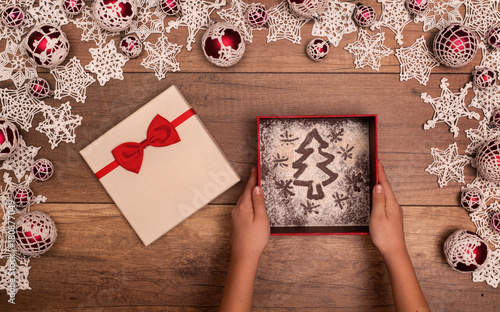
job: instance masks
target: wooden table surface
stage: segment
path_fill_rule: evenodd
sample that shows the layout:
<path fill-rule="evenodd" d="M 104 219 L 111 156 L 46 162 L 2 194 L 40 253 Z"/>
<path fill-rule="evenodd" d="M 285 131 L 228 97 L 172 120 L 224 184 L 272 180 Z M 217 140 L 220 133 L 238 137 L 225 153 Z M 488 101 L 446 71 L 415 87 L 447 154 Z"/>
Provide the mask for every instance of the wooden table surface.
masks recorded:
<path fill-rule="evenodd" d="M 399 63 L 394 55 L 384 58 L 379 73 L 368 68 L 354 69 L 352 55 L 342 48 L 355 41 L 358 33 L 347 34 L 322 63 L 315 63 L 306 56 L 305 47 L 311 38 L 312 21 L 302 28 L 302 44 L 296 45 L 284 40 L 266 44 L 267 31 L 254 32 L 253 43 L 247 44 L 244 58 L 235 66 L 226 69 L 213 66 L 204 58 L 200 45 L 203 30 L 197 36 L 191 52 L 184 50 L 178 56 L 181 72 L 168 74 L 159 82 L 152 72 L 140 66 L 141 58 L 126 63 L 124 80 L 111 80 L 103 88 L 96 83 L 89 87 L 86 104 L 71 102 L 74 112 L 84 117 L 82 124 L 77 130 L 77 144 L 63 144 L 51 151 L 46 137 L 33 129 L 22 133 L 29 145 L 42 146 L 38 156 L 51 159 L 56 167 L 56 174 L 48 182 L 31 184 L 35 193 L 45 195 L 48 202 L 32 208 L 49 213 L 57 224 L 59 235 L 53 248 L 39 259 L 32 259 L 29 279 L 32 290 L 18 291 L 15 306 L 8 304 L 6 292 L 0 292 L 0 310 L 31 311 L 216 311 L 219 305 L 229 264 L 231 233 L 231 212 L 257 159 L 256 116 L 268 115 L 379 114 L 379 154 L 403 210 L 407 245 L 424 292 L 432 311 L 494 311 L 500 301 L 500 291 L 482 283 L 472 283 L 471 275 L 454 272 L 446 263 L 442 249 L 443 241 L 456 229 L 476 230 L 466 212 L 459 204 L 459 184 L 452 182 L 440 190 L 436 177 L 423 171 L 432 161 L 430 147 L 444 149 L 456 140 L 462 155 L 468 142 L 463 130 L 477 126 L 477 121 L 462 118 L 459 123 L 460 135 L 455 140 L 445 124 L 438 124 L 435 129 L 424 131 L 422 125 L 433 116 L 433 109 L 419 98 L 424 91 L 435 97 L 440 95 L 440 79 L 446 76 L 455 92 L 471 79 L 470 72 L 481 60 L 480 52 L 470 65 L 457 69 L 435 67 L 426 87 L 414 80 L 399 82 Z M 243 180 L 148 247 L 144 246 L 77 152 L 171 85 L 176 85 L 192 105 Z M 389 279 L 381 257 L 367 236 L 312 236 L 272 237 L 262 257 L 255 284 L 254 311 L 394 311 Z M 88 50 L 95 45 L 79 40 L 81 31 L 71 24 L 64 27 L 72 47 L 68 58 L 77 56 L 85 66 L 91 59 Z M 404 46 L 409 46 L 423 34 L 430 48 L 435 31 L 423 33 L 422 24 L 411 23 L 404 29 Z M 171 42 L 185 45 L 187 29 L 182 27 L 168 35 Z M 385 45 L 393 49 L 399 47 L 391 31 L 383 27 L 386 39 Z M 466 167 L 466 181 L 470 182 L 475 174 L 472 168 Z M 53 77 L 44 69 L 40 75 L 54 85 Z M 380 3 L 365 1 L 380 13 Z M 47 104 L 58 106 L 64 102 L 48 99 Z M 263 1 L 269 9 L 279 0 Z M 12 81 L 3 81 L 0 87 L 13 87 Z M 41 119 L 40 115 L 34 121 L 35 127 Z M 155 42 L 155 34 L 148 41 Z"/>

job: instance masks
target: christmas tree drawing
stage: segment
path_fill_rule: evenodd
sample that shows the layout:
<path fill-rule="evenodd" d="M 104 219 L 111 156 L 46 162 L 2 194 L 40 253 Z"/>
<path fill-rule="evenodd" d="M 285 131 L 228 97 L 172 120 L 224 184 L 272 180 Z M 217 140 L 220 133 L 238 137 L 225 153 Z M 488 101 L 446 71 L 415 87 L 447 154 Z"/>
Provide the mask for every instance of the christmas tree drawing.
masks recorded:
<path fill-rule="evenodd" d="M 327 186 L 336 180 L 339 174 L 331 171 L 327 166 L 334 161 L 335 156 L 324 151 L 330 144 L 321 138 L 316 128 L 314 129 L 306 135 L 306 137 L 299 147 L 294 151 L 302 155 L 299 159 L 292 163 L 292 168 L 297 169 L 297 170 L 293 177 L 295 178 L 293 185 L 307 187 L 307 198 L 311 200 L 318 200 L 324 198 L 323 186 Z"/>

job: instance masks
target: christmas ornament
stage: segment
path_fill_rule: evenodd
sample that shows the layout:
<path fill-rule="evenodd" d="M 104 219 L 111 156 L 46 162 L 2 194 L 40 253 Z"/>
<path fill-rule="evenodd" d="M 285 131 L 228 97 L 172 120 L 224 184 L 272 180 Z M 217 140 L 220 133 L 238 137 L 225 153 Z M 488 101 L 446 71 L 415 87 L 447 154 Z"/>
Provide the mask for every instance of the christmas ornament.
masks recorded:
<path fill-rule="evenodd" d="M 268 16 L 265 6 L 259 3 L 253 3 L 249 5 L 245 15 L 246 17 L 247 22 L 252 26 L 257 28 L 262 27 L 267 23 L 269 17 Z"/>
<path fill-rule="evenodd" d="M 379 21 L 370 27 L 371 30 L 378 29 L 382 27 L 386 27 L 390 29 L 395 35 L 395 39 L 399 45 L 403 45 L 403 35 L 402 33 L 406 25 L 412 21 L 411 16 L 406 7 L 404 0 L 379 0 L 382 4 L 382 12 L 380 16 Z"/>
<path fill-rule="evenodd" d="M 71 96 L 78 102 L 84 103 L 86 99 L 86 88 L 96 81 L 93 76 L 86 72 L 81 64 L 79 59 L 73 56 L 65 66 L 58 66 L 51 69 L 50 73 L 54 76 L 56 84 L 54 92 L 54 99 L 61 99 L 66 96 Z"/>
<path fill-rule="evenodd" d="M 461 272 L 471 272 L 482 268 L 486 261 L 490 252 L 488 247 L 483 239 L 474 233 L 464 230 L 457 230 L 451 235 L 447 239 L 444 244 L 444 251 L 448 264 L 454 269 Z"/>
<path fill-rule="evenodd" d="M 488 30 L 494 25 L 498 25 L 500 22 L 500 12 L 498 11 L 498 7 L 499 3 L 498 0 L 466 0 L 462 1 L 457 1 L 465 6 L 465 13 L 463 21 L 463 25 L 467 26 L 470 29 L 478 34 L 480 38 L 485 38 Z"/>
<path fill-rule="evenodd" d="M 311 33 L 312 36 L 322 37 L 326 37 L 329 42 L 335 47 L 337 47 L 344 35 L 357 31 L 358 29 L 353 19 L 353 13 L 356 6 L 355 4 L 347 2 L 335 0 L 336 1 L 327 1 L 327 8 L 318 17 L 314 19 L 314 24 Z"/>
<path fill-rule="evenodd" d="M 489 206 L 484 206 L 476 211 L 470 214 L 471 219 L 476 229 L 476 234 L 480 236 L 484 241 L 491 244 L 496 248 L 500 248 L 500 237 L 499 233 L 495 231 L 494 227 L 492 225 L 492 219 L 496 213 L 500 212 L 500 204 L 497 200 L 488 205 Z"/>
<path fill-rule="evenodd" d="M 298 17 L 306 19 L 311 19 L 324 11 L 326 7 L 328 1 L 322 0 L 287 0 L 289 8 L 292 13 Z"/>
<path fill-rule="evenodd" d="M 361 27 L 368 27 L 373 25 L 376 19 L 377 15 L 373 7 L 359 3 L 355 7 L 354 11 L 353 18 L 356 24 Z"/>
<path fill-rule="evenodd" d="M 473 83 L 475 87 L 481 90 L 484 90 L 493 87 L 496 83 L 496 72 L 492 69 L 485 67 L 480 67 L 475 69 L 472 73 L 473 79 Z"/>
<path fill-rule="evenodd" d="M 84 0 L 62 0 L 61 5 L 65 13 L 71 16 L 72 16 L 80 14 L 85 6 L 85 4 Z"/>
<path fill-rule="evenodd" d="M 498 109 L 493 113 L 492 118 L 492 123 L 498 128 L 500 128 L 500 109 Z"/>
<path fill-rule="evenodd" d="M 498 212 L 494 214 L 492 218 L 492 222 L 491 225 L 494 232 L 499 233 L 500 233 L 500 212 Z"/>
<path fill-rule="evenodd" d="M 41 181 L 45 181 L 47 180 L 53 175 L 54 171 L 54 166 L 52 162 L 47 159 L 43 158 L 36 160 L 34 164 L 33 165 L 32 172 L 36 180 Z"/>
<path fill-rule="evenodd" d="M 33 191 L 27 186 L 21 185 L 19 185 L 13 189 L 11 196 L 11 199 L 14 201 L 15 205 L 18 210 L 23 210 L 28 208 L 31 204 L 32 199 L 34 195 Z"/>
<path fill-rule="evenodd" d="M 416 22 L 423 22 L 423 31 L 426 32 L 434 28 L 440 30 L 449 25 L 455 23 L 462 23 L 463 18 L 459 10 L 463 5 L 463 1 L 457 0 L 434 0 L 429 2 L 427 12 L 423 15 L 417 15 L 414 20 Z"/>
<path fill-rule="evenodd" d="M 439 62 L 449 67 L 460 67 L 469 63 L 476 55 L 478 44 L 476 37 L 467 27 L 456 24 L 452 24 L 438 32 L 434 38 L 433 45 L 434 54 Z"/>
<path fill-rule="evenodd" d="M 429 4 L 429 0 L 406 0 L 406 4 L 407 8 L 410 12 L 411 13 L 417 15 L 425 15 L 428 11 Z"/>
<path fill-rule="evenodd" d="M 37 77 L 32 79 L 28 82 L 27 93 L 28 91 L 29 95 L 36 99 L 42 99 L 47 97 L 51 94 L 50 87 L 48 83 L 45 79 Z"/>
<path fill-rule="evenodd" d="M 318 38 L 319 39 L 314 39 L 310 41 L 306 48 L 306 52 L 310 59 L 314 61 L 320 61 L 324 59 L 327 55 L 329 51 L 329 42 Z"/>
<path fill-rule="evenodd" d="M 268 10 L 269 19 L 267 24 L 268 28 L 267 43 L 285 39 L 295 44 L 300 44 L 301 40 L 301 29 L 308 21 L 307 19 L 296 17 L 288 8 L 287 1 L 281 1 L 279 4 L 272 7 Z M 312 36 L 321 36 L 323 35 L 315 33 L 313 28 Z M 351 20 L 353 28 L 355 28 L 354 22 Z M 332 42 L 329 37 L 329 42 Z"/>
<path fill-rule="evenodd" d="M 96 48 L 90 48 L 89 51 L 92 57 L 92 61 L 84 67 L 85 69 L 97 75 L 97 79 L 100 85 L 103 86 L 112 78 L 120 80 L 123 80 L 123 71 L 122 67 L 127 63 L 129 59 L 117 52 L 116 45 L 114 40 L 109 40 L 111 41 Z"/>
<path fill-rule="evenodd" d="M 72 114 L 69 102 L 67 102 L 56 108 L 49 106 L 43 111 L 44 119 L 37 127 L 36 130 L 46 135 L 49 139 L 52 150 L 59 145 L 59 143 L 63 141 L 67 143 L 75 143 L 76 136 L 75 131 L 76 127 L 80 126 L 82 118 L 81 116 Z"/>
<path fill-rule="evenodd" d="M 122 31 L 131 26 L 134 17 L 137 13 L 137 6 L 135 0 L 95 0 L 92 8 L 95 22 L 102 28 L 111 32 L 117 32 Z"/>
<path fill-rule="evenodd" d="M 475 157 L 476 167 L 479 175 L 491 182 L 500 183 L 500 140 L 493 140 L 486 143 L 480 148 L 478 149 L 476 159 Z"/>
<path fill-rule="evenodd" d="M 424 36 L 420 36 L 410 47 L 403 47 L 395 50 L 395 54 L 400 64 L 400 81 L 407 81 L 412 78 L 417 79 L 421 85 L 426 85 L 433 68 L 439 66 L 439 62 L 435 58 L 433 54 L 428 50 Z"/>
<path fill-rule="evenodd" d="M 180 1 L 178 0 L 159 0 L 158 5 L 162 12 L 169 16 L 177 15 L 180 12 L 181 8 Z"/>
<path fill-rule="evenodd" d="M 484 204 L 484 198 L 482 193 L 480 189 L 479 189 L 475 187 L 464 188 L 463 186 L 461 194 L 461 203 L 462 207 L 463 207 L 470 212 L 476 211 L 477 209 L 481 208 Z"/>
<path fill-rule="evenodd" d="M 0 168 L 0 170 L 8 170 L 12 171 L 19 182 L 24 181 L 23 185 L 28 185 L 31 180 L 32 180 L 31 175 L 26 176 L 26 173 L 31 173 L 33 164 L 35 160 L 35 158 L 39 151 L 41 147 L 28 146 L 21 136 L 19 142 L 19 147 L 5 160 L 3 162 Z M 6 189 L 12 190 L 16 185 L 12 185 L 7 187 Z"/>
<path fill-rule="evenodd" d="M 121 53 L 125 56 L 129 58 L 135 58 L 139 56 L 143 49 L 143 45 L 137 36 L 132 35 L 128 35 L 121 40 L 119 44 L 119 48 Z"/>
<path fill-rule="evenodd" d="M 63 31 L 58 27 L 50 25 L 40 25 L 42 26 L 35 27 L 27 36 L 24 42 L 24 47 L 29 57 L 34 61 L 36 65 L 46 68 L 51 68 L 60 64 L 61 64 L 69 53 L 70 45 Z"/>
<path fill-rule="evenodd" d="M 500 26 L 495 26 L 488 31 L 487 36 L 487 41 L 492 47 L 496 48 L 500 48 Z"/>
<path fill-rule="evenodd" d="M 21 253 L 27 256 L 38 256 L 48 251 L 52 246 L 56 240 L 57 236 L 57 229 L 54 222 L 49 215 L 39 211 L 33 211 L 20 216 L 16 223 L 16 246 Z"/>
<path fill-rule="evenodd" d="M 0 161 L 6 159 L 14 152 L 19 148 L 19 142 L 20 138 L 18 130 L 15 125 L 6 119 L 0 117 Z"/>
<path fill-rule="evenodd" d="M 378 71 L 380 67 L 381 58 L 389 56 L 393 51 L 385 46 L 384 47 L 385 35 L 383 31 L 372 36 L 365 30 L 361 28 L 358 33 L 358 37 L 356 41 L 347 45 L 344 49 L 353 55 L 355 68 L 363 68 L 366 66 L 370 66 L 374 70 Z"/>
<path fill-rule="evenodd" d="M 24 21 L 25 15 L 25 14 L 21 8 L 17 6 L 13 5 L 14 6 L 8 6 L 2 11 L 1 16 L 2 23 L 6 26 L 10 28 L 16 28 L 22 25 Z"/>
<path fill-rule="evenodd" d="M 145 43 L 145 50 L 148 55 L 142 60 L 141 65 L 147 69 L 151 69 L 155 71 L 155 75 L 159 80 L 163 79 L 168 71 L 177 72 L 175 71 L 180 71 L 179 63 L 176 59 L 176 57 L 180 52 L 183 46 L 172 43 L 170 43 L 165 35 L 161 35 L 154 46 L 152 43 L 148 42 Z"/>
<path fill-rule="evenodd" d="M 222 67 L 228 67 L 234 65 L 239 62 L 243 55 L 245 50 L 245 44 L 242 37 L 236 28 L 230 23 L 223 22 L 221 23 L 217 23 L 211 26 L 205 33 L 202 39 L 202 48 L 207 59 L 213 64 Z"/>
<path fill-rule="evenodd" d="M 438 183 L 440 188 L 447 185 L 448 182 L 452 180 L 459 183 L 465 183 L 463 169 L 470 161 L 469 157 L 458 154 L 458 148 L 456 142 L 449 145 L 446 150 L 442 150 L 435 148 L 431 148 L 431 154 L 433 158 L 433 163 L 428 166 L 425 170 L 427 172 L 438 176 Z"/>

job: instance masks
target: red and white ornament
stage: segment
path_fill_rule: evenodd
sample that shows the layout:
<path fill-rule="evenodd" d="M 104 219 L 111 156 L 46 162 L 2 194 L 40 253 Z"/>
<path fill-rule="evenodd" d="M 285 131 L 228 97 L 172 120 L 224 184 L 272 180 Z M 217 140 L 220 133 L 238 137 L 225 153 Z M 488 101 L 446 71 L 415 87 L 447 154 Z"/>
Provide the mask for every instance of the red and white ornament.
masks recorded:
<path fill-rule="evenodd" d="M 53 175 L 54 171 L 54 166 L 52 162 L 47 159 L 43 158 L 42 158 L 35 161 L 32 168 L 32 173 L 36 180 L 41 181 L 45 181 L 47 180 Z"/>
<path fill-rule="evenodd" d="M 480 67 L 475 69 L 472 73 L 473 79 L 473 83 L 475 87 L 481 90 L 485 90 L 490 88 L 494 86 L 496 83 L 496 76 L 497 76 L 496 72 L 492 69 L 485 67 Z"/>
<path fill-rule="evenodd" d="M 321 13 L 325 10 L 328 2 L 325 0 L 287 0 L 291 12 L 298 17 L 306 19 L 311 19 Z"/>
<path fill-rule="evenodd" d="M 495 233 L 499 233 L 500 235 L 500 212 L 498 212 L 494 214 L 492 218 L 492 222 L 491 224 L 492 228 Z"/>
<path fill-rule="evenodd" d="M 130 27 L 133 21 L 133 19 L 137 14 L 137 5 L 135 0 L 95 0 L 92 9 L 95 22 L 102 28 L 111 32 L 120 32 Z"/>
<path fill-rule="evenodd" d="M 33 191 L 27 186 L 21 185 L 19 185 L 13 189 L 11 196 L 11 199 L 14 201 L 15 205 L 18 210 L 23 210 L 29 208 L 31 204 L 32 199 L 34 195 Z"/>
<path fill-rule="evenodd" d="M 129 58 L 135 58 L 139 56 L 143 49 L 143 45 L 142 43 L 137 36 L 133 35 L 129 35 L 125 37 L 120 41 L 119 46 L 120 52 L 124 55 Z"/>
<path fill-rule="evenodd" d="M 16 247 L 23 255 L 30 256 L 38 256 L 48 251 L 52 247 L 56 240 L 57 236 L 57 229 L 54 222 L 49 215 L 40 211 L 33 211 L 20 216 L 16 222 L 15 229 L 16 235 Z"/>
<path fill-rule="evenodd" d="M 70 45 L 64 32 L 59 27 L 51 25 L 40 25 L 42 26 L 35 27 L 27 36 L 23 43 L 26 52 L 36 65 L 46 68 L 52 68 L 62 63 L 69 53 Z"/>
<path fill-rule="evenodd" d="M 30 80 L 27 85 L 27 91 L 33 98 L 38 99 L 42 99 L 48 97 L 51 93 L 50 87 L 48 83 L 45 79 L 38 77 L 37 77 Z"/>
<path fill-rule="evenodd" d="M 409 12 L 416 15 L 425 15 L 425 13 L 427 13 L 429 5 L 429 0 L 406 0 L 406 5 Z"/>
<path fill-rule="evenodd" d="M 478 47 L 478 42 L 476 37 L 473 32 L 463 25 L 455 24 L 451 24 L 438 32 L 434 38 L 433 45 L 433 51 L 437 60 L 444 65 L 450 67 L 460 67 L 469 63 L 476 55 Z"/>
<path fill-rule="evenodd" d="M 448 264 L 455 270 L 466 273 L 467 272 L 472 272 L 483 267 L 485 264 L 490 251 L 485 241 L 476 234 L 465 230 L 457 230 L 451 235 L 447 239 L 444 244 L 444 251 Z"/>
<path fill-rule="evenodd" d="M 2 23 L 6 26 L 10 28 L 16 28 L 22 25 L 24 21 L 25 15 L 24 11 L 18 6 L 13 5 L 9 6 L 8 6 L 2 11 L 1 16 Z"/>
<path fill-rule="evenodd" d="M 353 18 L 356 24 L 360 27 L 367 27 L 372 26 L 375 22 L 377 15 L 373 7 L 359 3 L 358 3 L 355 8 L 353 14 Z"/>
<path fill-rule="evenodd" d="M 320 61 L 324 59 L 327 55 L 329 52 L 329 42 L 319 38 L 316 38 L 311 40 L 306 47 L 306 52 L 309 58 L 314 61 Z"/>
<path fill-rule="evenodd" d="M 179 14 L 181 10 L 181 5 L 179 0 L 159 0 L 158 5 L 158 6 L 162 12 L 169 16 L 171 16 Z"/>
<path fill-rule="evenodd" d="M 243 38 L 234 25 L 226 22 L 214 23 L 204 34 L 202 41 L 202 49 L 207 59 L 213 64 L 222 67 L 227 67 L 232 66 L 239 62 L 245 51 L 245 44 Z"/>
<path fill-rule="evenodd" d="M 249 24 L 250 25 L 257 28 L 265 26 L 269 18 L 265 6 L 259 3 L 253 3 L 248 6 L 246 13 L 246 19 Z"/>
<path fill-rule="evenodd" d="M 487 40 L 490 45 L 495 48 L 500 48 L 500 26 L 495 26 L 488 31 L 487 36 Z"/>
<path fill-rule="evenodd" d="M 500 109 L 499 109 L 495 110 L 495 111 L 492 116 L 492 122 L 496 127 L 500 128 Z"/>
<path fill-rule="evenodd" d="M 20 148 L 19 140 L 20 140 L 19 132 L 16 126 L 11 122 L 4 118 L 0 118 L 0 161 L 4 160 L 10 157 L 13 152 Z"/>
<path fill-rule="evenodd" d="M 485 179 L 491 182 L 500 183 L 500 140 L 493 140 L 487 142 L 482 146 L 478 149 L 477 154 L 475 160 L 477 170 L 480 175 Z"/>
<path fill-rule="evenodd" d="M 64 12 L 72 17 L 81 13 L 86 4 L 85 4 L 84 0 L 61 0 L 61 6 Z"/>
<path fill-rule="evenodd" d="M 483 194 L 481 190 L 475 187 L 472 187 L 468 188 L 462 188 L 461 197 L 461 204 L 467 211 L 472 212 L 476 211 L 484 205 L 484 198 Z"/>

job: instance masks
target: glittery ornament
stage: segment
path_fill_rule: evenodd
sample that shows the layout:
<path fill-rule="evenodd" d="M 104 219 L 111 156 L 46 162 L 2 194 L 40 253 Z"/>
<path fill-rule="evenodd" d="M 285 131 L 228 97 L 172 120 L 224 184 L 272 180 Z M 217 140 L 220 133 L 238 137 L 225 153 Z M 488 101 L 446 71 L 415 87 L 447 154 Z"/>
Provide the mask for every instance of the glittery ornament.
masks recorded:
<path fill-rule="evenodd" d="M 25 15 L 25 14 L 21 8 L 17 6 L 8 6 L 2 11 L 1 16 L 2 23 L 6 26 L 10 28 L 16 28 L 22 25 L 24 21 Z"/>
<path fill-rule="evenodd" d="M 246 13 L 246 19 L 251 26 L 256 27 L 263 27 L 267 22 L 269 17 L 266 10 L 265 6 L 259 3 L 253 3 L 248 6 Z"/>
<path fill-rule="evenodd" d="M 476 167 L 479 175 L 490 182 L 500 183 L 500 140 L 493 140 L 486 143 L 478 149 L 476 159 Z"/>
<path fill-rule="evenodd" d="M 41 99 L 45 98 L 51 94 L 50 87 L 48 83 L 45 79 L 39 77 L 31 79 L 28 83 L 27 91 L 29 95 L 36 99 Z"/>
<path fill-rule="evenodd" d="M 500 48 L 500 26 L 495 26 L 488 31 L 487 36 L 487 40 L 488 44 L 495 48 Z"/>
<path fill-rule="evenodd" d="M 143 49 L 143 45 L 142 43 L 137 36 L 133 35 L 128 35 L 121 40 L 119 44 L 119 48 L 121 53 L 125 56 L 129 58 L 135 58 L 139 56 Z"/>
<path fill-rule="evenodd" d="M 484 198 L 483 194 L 481 190 L 475 187 L 470 187 L 468 188 L 462 188 L 461 197 L 461 203 L 462 207 L 463 207 L 470 212 L 476 211 L 484 205 Z"/>
<path fill-rule="evenodd" d="M 34 164 L 33 165 L 32 172 L 36 180 L 41 181 L 45 181 L 47 180 L 53 175 L 54 171 L 54 166 L 52 162 L 47 159 L 43 158 L 36 160 Z"/>
<path fill-rule="evenodd" d="M 500 212 L 496 212 L 492 217 L 492 221 L 491 225 L 494 232 L 499 233 L 500 233 Z"/>
<path fill-rule="evenodd" d="M 311 19 L 316 16 L 323 12 L 326 8 L 328 1 L 322 0 L 287 0 L 289 7 L 290 11 L 295 15 L 300 18 Z"/>
<path fill-rule="evenodd" d="M 70 45 L 64 32 L 58 27 L 50 25 L 43 25 L 34 28 L 27 36 L 23 43 L 26 52 L 36 65 L 46 68 L 51 68 L 61 64 L 69 53 Z"/>
<path fill-rule="evenodd" d="M 358 3 L 354 9 L 353 18 L 356 24 L 361 27 L 368 27 L 373 25 L 376 19 L 377 15 L 373 7 L 359 3 Z"/>
<path fill-rule="evenodd" d="M 16 222 L 16 247 L 21 253 L 27 256 L 38 256 L 48 251 L 52 246 L 56 240 L 57 236 L 57 229 L 54 222 L 49 215 L 39 211 L 32 211 L 21 216 Z"/>
<path fill-rule="evenodd" d="M 71 16 L 74 16 L 80 14 L 85 6 L 85 4 L 84 0 L 61 0 L 61 5 L 65 13 Z"/>
<path fill-rule="evenodd" d="M 171 16 L 175 15 L 179 13 L 181 9 L 180 1 L 178 0 L 159 0 L 158 5 L 162 12 L 164 12 L 166 15 Z"/>
<path fill-rule="evenodd" d="M 310 59 L 314 61 L 320 61 L 324 59 L 327 55 L 329 51 L 329 42 L 322 39 L 316 38 L 318 39 L 312 39 L 309 43 L 306 48 L 306 52 Z"/>
<path fill-rule="evenodd" d="M 438 32 L 434 38 L 433 46 L 434 54 L 439 62 L 450 67 L 460 67 L 466 65 L 475 57 L 478 46 L 478 42 L 475 35 L 466 27 L 458 24 L 452 24 Z"/>
<path fill-rule="evenodd" d="M 111 32 L 120 32 L 130 27 L 133 21 L 133 19 L 137 14 L 137 6 L 135 0 L 95 0 L 92 8 L 95 22 L 102 28 Z"/>
<path fill-rule="evenodd" d="M 239 62 L 243 55 L 245 50 L 245 44 L 241 35 L 238 31 L 235 26 L 229 23 L 223 22 L 221 23 L 217 23 L 211 26 L 205 33 L 202 39 L 202 48 L 207 59 L 213 64 L 222 67 L 228 67 L 234 65 Z"/>
<path fill-rule="evenodd" d="M 15 205 L 18 210 L 23 210 L 28 208 L 31 204 L 32 199 L 34 195 L 33 191 L 27 186 L 21 185 L 19 185 L 13 189 L 11 196 L 11 199 L 14 201 Z"/>
<path fill-rule="evenodd" d="M 20 138 L 18 130 L 16 126 L 11 122 L 4 118 L 0 117 L 0 161 L 9 158 L 9 156 L 19 148 L 20 142 Z"/>
<path fill-rule="evenodd" d="M 496 72 L 492 69 L 485 67 L 480 67 L 475 69 L 472 73 L 474 86 L 479 89 L 481 90 L 485 90 L 492 87 L 496 84 Z"/>
<path fill-rule="evenodd" d="M 498 128 L 500 128 L 500 109 L 496 109 L 492 115 L 492 123 Z"/>
<path fill-rule="evenodd" d="M 458 230 L 448 237 L 444 244 L 444 251 L 448 264 L 454 269 L 461 272 L 471 272 L 481 268 L 485 265 L 487 259 L 490 252 L 488 247 L 483 239 L 476 234 L 465 230 Z"/>
<path fill-rule="evenodd" d="M 406 0 L 406 5 L 408 10 L 412 13 L 416 15 L 420 15 L 421 16 L 426 14 L 424 13 L 427 13 L 429 5 L 429 0 Z"/>

